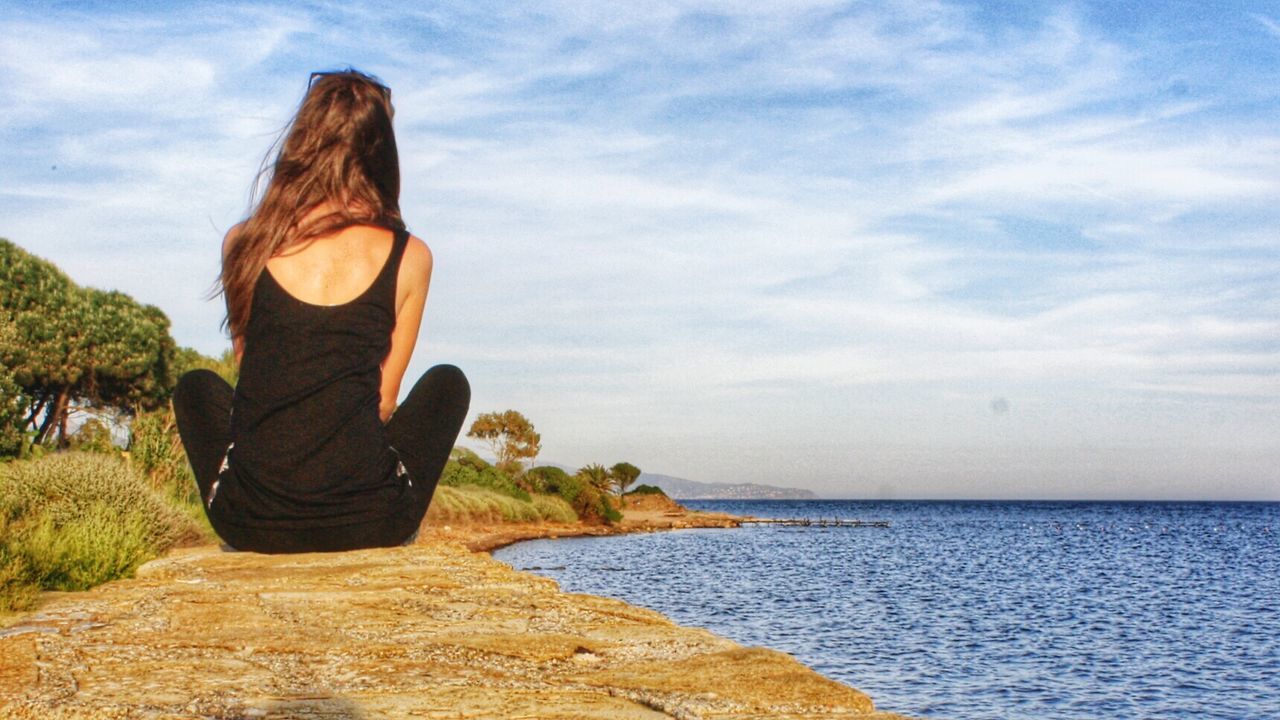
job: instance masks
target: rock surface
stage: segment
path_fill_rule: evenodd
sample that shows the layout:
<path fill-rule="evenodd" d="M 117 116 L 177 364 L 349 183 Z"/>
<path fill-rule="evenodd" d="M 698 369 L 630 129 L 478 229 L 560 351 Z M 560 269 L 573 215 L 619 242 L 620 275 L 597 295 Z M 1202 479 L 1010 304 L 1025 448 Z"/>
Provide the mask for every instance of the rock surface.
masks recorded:
<path fill-rule="evenodd" d="M 627 494 L 622 497 L 622 511 L 625 518 L 628 513 L 641 512 L 654 512 L 669 513 L 673 515 L 690 515 L 689 511 L 670 497 L 662 493 Z"/>
<path fill-rule="evenodd" d="M 624 720 L 648 718 L 886 718 L 863 693 L 820 676 L 781 652 L 740 646 L 704 630 L 677 626 L 658 614 L 613 600 L 561 592 L 553 581 L 517 571 L 452 539 L 428 536 L 414 546 L 343 553 L 278 556 L 224 552 L 212 547 L 183 550 L 140 567 L 136 578 L 49 599 L 37 612 L 0 631 L 0 717 L 29 718 L 590 718 Z"/>

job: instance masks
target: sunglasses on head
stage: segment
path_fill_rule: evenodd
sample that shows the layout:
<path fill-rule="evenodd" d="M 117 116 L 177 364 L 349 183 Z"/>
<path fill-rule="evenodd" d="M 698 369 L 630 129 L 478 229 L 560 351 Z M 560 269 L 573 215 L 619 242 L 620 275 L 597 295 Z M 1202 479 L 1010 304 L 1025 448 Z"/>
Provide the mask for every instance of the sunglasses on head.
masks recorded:
<path fill-rule="evenodd" d="M 341 70 L 337 71 L 315 71 L 311 73 L 308 82 L 308 92 L 312 89 L 317 79 L 322 77 L 340 75 L 346 75 L 360 78 L 377 88 L 384 98 L 390 99 L 390 89 L 381 83 L 359 73 L 349 70 Z"/>

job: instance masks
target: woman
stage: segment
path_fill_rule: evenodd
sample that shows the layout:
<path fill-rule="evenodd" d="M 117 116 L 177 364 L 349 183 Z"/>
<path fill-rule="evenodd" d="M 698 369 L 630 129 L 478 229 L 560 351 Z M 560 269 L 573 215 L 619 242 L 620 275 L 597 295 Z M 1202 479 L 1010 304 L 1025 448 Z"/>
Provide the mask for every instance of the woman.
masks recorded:
<path fill-rule="evenodd" d="M 234 390 L 211 371 L 195 370 L 180 378 L 173 399 L 179 431 L 213 527 L 232 548 L 262 552 L 336 551 L 407 543 L 415 536 L 468 408 L 470 393 L 465 376 L 454 366 L 436 366 L 423 375 L 397 409 L 396 399 L 417 338 L 432 268 L 432 256 L 425 243 L 407 232 L 399 210 L 399 170 L 389 90 L 373 77 L 350 70 L 313 74 L 307 94 L 283 138 L 264 192 L 247 219 L 226 233 L 219 286 L 227 304 L 226 321 L 241 374 Z"/>

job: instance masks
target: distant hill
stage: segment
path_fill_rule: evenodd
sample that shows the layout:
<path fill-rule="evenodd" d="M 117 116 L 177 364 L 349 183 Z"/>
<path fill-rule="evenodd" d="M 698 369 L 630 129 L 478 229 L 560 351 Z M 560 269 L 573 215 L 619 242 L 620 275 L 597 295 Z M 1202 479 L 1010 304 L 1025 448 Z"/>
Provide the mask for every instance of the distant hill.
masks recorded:
<path fill-rule="evenodd" d="M 708 483 L 655 473 L 642 472 L 635 485 L 647 484 L 659 486 L 672 499 L 691 499 L 744 500 L 754 499 L 793 500 L 818 499 L 816 494 L 808 490 L 751 483 Z M 577 468 L 553 462 L 537 462 L 537 466 L 555 466 L 570 474 L 576 473 Z"/>
<path fill-rule="evenodd" d="M 676 477 L 651 473 L 642 473 L 636 484 L 656 485 L 671 497 L 677 499 L 713 499 L 736 500 L 759 499 L 785 500 L 790 499 L 816 499 L 816 495 L 808 490 L 751 483 L 709 483 L 694 481 Z"/>

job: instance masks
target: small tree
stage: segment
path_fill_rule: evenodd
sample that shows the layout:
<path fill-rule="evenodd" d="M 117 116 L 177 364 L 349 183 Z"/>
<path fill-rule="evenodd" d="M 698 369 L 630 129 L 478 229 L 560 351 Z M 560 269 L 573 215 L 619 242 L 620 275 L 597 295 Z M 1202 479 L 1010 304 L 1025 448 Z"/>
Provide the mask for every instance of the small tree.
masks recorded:
<path fill-rule="evenodd" d="M 602 493 L 609 493 L 611 489 L 611 485 L 612 479 L 608 470 L 603 466 L 599 464 L 591 464 L 577 470 L 577 476 L 588 482 L 592 486 Z"/>
<path fill-rule="evenodd" d="M 495 456 L 497 467 L 508 472 L 518 472 L 521 468 L 524 459 L 533 460 L 541 450 L 540 437 L 531 422 L 520 413 L 513 409 L 500 413 L 495 412 L 480 414 L 473 423 L 466 436 L 483 440 L 489 444 Z"/>
<path fill-rule="evenodd" d="M 619 462 L 610 468 L 609 472 L 618 489 L 620 495 L 625 493 L 628 487 L 634 483 L 638 478 L 642 471 L 637 467 L 627 462 Z"/>
<path fill-rule="evenodd" d="M 138 411 L 163 407 L 172 389 L 175 346 L 165 314 L 154 306 L 141 304 L 122 292 L 80 288 L 54 264 L 32 255 L 8 240 L 0 239 L 0 328 L 0 357 L 5 369 L 0 381 L 0 420 L 6 425 L 0 432 L 0 454 L 14 455 L 14 437 L 22 438 L 16 449 L 21 453 L 29 441 L 42 445 L 56 437 L 59 445 L 67 444 L 68 416 L 81 410 L 104 411 L 107 416 L 131 416 Z"/>

